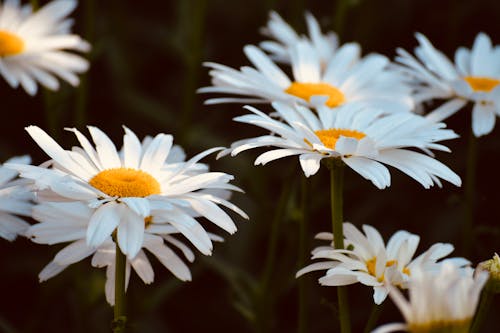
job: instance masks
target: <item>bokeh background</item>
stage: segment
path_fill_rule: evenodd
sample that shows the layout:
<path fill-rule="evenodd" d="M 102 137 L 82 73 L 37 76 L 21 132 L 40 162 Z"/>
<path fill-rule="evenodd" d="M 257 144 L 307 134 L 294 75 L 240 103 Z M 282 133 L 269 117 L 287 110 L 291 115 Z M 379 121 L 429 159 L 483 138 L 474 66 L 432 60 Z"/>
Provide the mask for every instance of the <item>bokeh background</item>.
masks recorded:
<path fill-rule="evenodd" d="M 446 0 L 350 0 L 328 1 L 283 0 L 227 1 L 219 0 L 145 1 L 81 1 L 75 14 L 75 30 L 92 43 L 91 68 L 77 90 L 65 85 L 56 93 L 42 91 L 33 99 L 19 89 L 13 90 L 0 79 L 1 122 L 0 157 L 2 161 L 14 155 L 30 154 L 37 164 L 46 158 L 22 128 L 34 123 L 46 129 L 67 148 L 76 143 L 73 136 L 63 131 L 63 127 L 76 126 L 82 130 L 86 124 L 96 125 L 110 135 L 117 145 L 121 145 L 122 125 L 126 125 L 142 137 L 162 132 L 174 134 L 175 142 L 184 147 L 189 157 L 207 148 L 228 145 L 238 139 L 263 134 L 259 129 L 232 122 L 232 117 L 244 113 L 240 105 L 203 106 L 204 96 L 196 95 L 195 90 L 210 83 L 203 61 L 213 61 L 236 67 L 248 64 L 242 52 L 243 46 L 264 40 L 258 29 L 266 23 L 269 10 L 275 9 L 300 32 L 305 32 L 304 11 L 309 10 L 317 17 L 324 31 L 336 30 L 342 42 L 357 41 L 362 45 L 364 53 L 377 52 L 393 57 L 397 46 L 411 51 L 416 44 L 414 33 L 420 31 L 450 57 L 458 46 L 470 46 L 479 31 L 488 33 L 495 44 L 500 44 L 500 2 L 493 0 L 460 1 Z M 336 332 L 335 288 L 318 286 L 316 280 L 322 273 L 310 274 L 298 280 L 294 278 L 296 270 L 309 262 L 309 250 L 322 243 L 312 240 L 315 233 L 330 229 L 328 173 L 324 170 L 309 179 L 305 196 L 300 192 L 302 175 L 295 159 L 289 158 L 261 167 L 252 166 L 258 152 L 250 151 L 234 158 L 228 157 L 218 160 L 211 156 L 204 160 L 214 169 L 236 175 L 235 183 L 247 192 L 234 195 L 233 200 L 249 214 L 250 222 L 237 218 L 238 232 L 216 247 L 212 257 L 197 256 L 192 268 L 193 282 L 180 283 L 154 259 L 155 282 L 148 287 L 133 274 L 128 291 L 129 332 L 295 332 L 298 324 L 298 284 L 303 283 L 306 293 L 306 332 Z M 36 275 L 61 247 L 34 244 L 19 237 L 15 242 L 0 241 L 0 332 L 108 332 L 112 313 L 104 298 L 105 271 L 90 267 L 89 259 L 72 266 L 55 278 L 39 285 Z M 418 254 L 436 242 L 450 242 L 456 245 L 455 256 L 464 255 L 461 230 L 464 212 L 464 191 L 449 184 L 426 190 L 410 178 L 392 169 L 392 187 L 382 191 L 349 170 L 345 175 L 345 218 L 357 225 L 370 224 L 378 228 L 386 239 L 401 228 L 422 236 Z M 499 173 L 500 131 L 497 127 L 493 132 L 477 141 L 477 171 L 472 252 L 467 256 L 474 264 L 489 258 L 500 249 Z M 470 110 L 465 110 L 449 119 L 448 125 L 460 134 L 460 138 L 449 142 L 453 154 L 438 153 L 437 157 L 464 178 L 470 122 Z M 372 289 L 360 285 L 349 288 L 353 332 L 362 332 L 372 306 Z M 387 299 L 379 324 L 401 320 L 401 316 L 391 301 Z M 497 297 L 483 332 L 498 332 L 497 317 L 500 303 Z M 300 242 L 299 228 L 302 218 L 307 221 L 306 242 Z M 277 245 L 274 259 L 268 259 L 271 240 Z M 304 204 L 307 209 L 305 216 L 300 209 Z"/>

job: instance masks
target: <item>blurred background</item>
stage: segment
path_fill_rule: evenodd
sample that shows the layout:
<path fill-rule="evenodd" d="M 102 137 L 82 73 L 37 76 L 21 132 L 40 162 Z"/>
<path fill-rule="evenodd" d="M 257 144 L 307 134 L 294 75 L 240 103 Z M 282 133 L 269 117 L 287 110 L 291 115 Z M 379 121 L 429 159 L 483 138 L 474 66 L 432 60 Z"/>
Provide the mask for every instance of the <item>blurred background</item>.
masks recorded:
<path fill-rule="evenodd" d="M 184 147 L 189 157 L 205 149 L 216 146 L 229 146 L 234 140 L 264 134 L 260 129 L 232 122 L 232 118 L 243 113 L 241 105 L 202 106 L 205 96 L 195 94 L 196 89 L 210 84 L 207 69 L 202 67 L 202 61 L 213 61 L 236 67 L 249 64 L 242 52 L 244 44 L 256 44 L 265 39 L 258 31 L 265 23 L 272 8 L 300 32 L 305 32 L 304 11 L 308 10 L 316 16 L 324 31 L 336 30 L 342 42 L 357 41 L 362 45 L 364 53 L 377 52 L 393 57 L 397 46 L 411 51 L 416 44 L 414 32 L 422 32 L 440 49 L 451 57 L 458 46 L 471 47 L 474 38 L 479 31 L 487 32 L 495 44 L 500 44 L 500 2 L 493 0 L 460 1 L 446 0 L 342 0 L 336 1 L 274 0 L 236 1 L 208 0 L 152 1 L 81 1 L 73 16 L 77 22 L 73 30 L 92 43 L 91 66 L 77 90 L 65 85 L 57 93 L 42 91 L 33 99 L 20 89 L 13 90 L 0 78 L 0 99 L 5 120 L 0 122 L 0 161 L 15 155 L 30 154 L 37 164 L 47 159 L 22 128 L 34 123 L 47 130 L 66 148 L 76 143 L 72 134 L 64 133 L 63 128 L 76 126 L 83 131 L 86 124 L 100 126 L 120 147 L 125 124 L 141 137 L 161 132 L 174 134 L 175 142 Z M 309 333 L 337 331 L 335 288 L 318 286 L 319 271 L 295 280 L 295 272 L 309 262 L 309 251 L 322 243 L 312 239 L 317 232 L 330 230 L 329 190 L 328 172 L 324 169 L 307 181 L 305 196 L 300 190 L 303 176 L 295 159 L 289 158 L 261 167 L 252 166 L 258 151 L 250 151 L 233 158 L 227 157 L 216 161 L 213 155 L 204 160 L 212 169 L 236 175 L 235 183 L 247 192 L 233 196 L 233 201 L 249 214 L 250 222 L 235 217 L 239 232 L 232 236 L 223 234 L 226 243 L 216 244 L 212 257 L 198 255 L 192 266 L 193 282 L 181 283 L 154 259 L 155 282 L 148 287 L 134 274 L 131 279 L 128 294 L 129 332 L 295 332 L 298 324 L 298 284 L 303 285 L 307 307 L 301 315 Z M 0 238 L 0 332 L 109 332 L 112 310 L 104 299 L 105 271 L 91 267 L 89 259 L 74 265 L 53 279 L 39 285 L 37 275 L 62 246 L 43 246 L 19 238 L 11 243 Z M 443 188 L 425 189 L 408 177 L 392 169 L 392 187 L 381 191 L 348 169 L 345 174 L 344 218 L 358 226 L 369 224 L 378 228 L 386 240 L 397 230 L 404 229 L 422 236 L 417 255 L 436 242 L 450 242 L 456 245 L 455 256 L 464 255 L 461 230 L 464 213 L 464 190 L 446 183 Z M 500 251 L 498 158 L 500 151 L 500 130 L 498 126 L 492 133 L 478 140 L 473 241 L 468 257 L 474 265 Z M 462 136 L 448 143 L 453 153 L 438 153 L 437 157 L 464 178 L 466 173 L 467 142 L 470 128 L 470 108 L 450 118 L 447 124 Z M 361 285 L 349 287 L 353 332 L 361 332 L 372 308 L 372 289 Z M 391 301 L 386 300 L 379 324 L 403 320 Z M 482 332 L 498 332 L 496 317 L 500 303 L 497 296 Z M 302 220 L 306 220 L 306 242 L 300 242 L 299 229 Z"/>

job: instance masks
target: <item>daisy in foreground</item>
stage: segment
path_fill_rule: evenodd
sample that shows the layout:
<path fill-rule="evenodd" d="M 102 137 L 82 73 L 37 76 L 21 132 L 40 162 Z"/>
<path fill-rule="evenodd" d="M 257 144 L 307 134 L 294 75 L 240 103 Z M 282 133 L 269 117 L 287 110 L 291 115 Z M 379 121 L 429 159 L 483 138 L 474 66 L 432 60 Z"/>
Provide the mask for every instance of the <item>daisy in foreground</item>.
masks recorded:
<path fill-rule="evenodd" d="M 53 168 L 9 164 L 10 167 L 19 171 L 22 177 L 34 180 L 39 202 L 80 202 L 85 204 L 92 212 L 86 222 L 85 243 L 89 248 L 97 249 L 113 236 L 123 253 L 131 260 L 137 256 L 145 242 L 145 230 L 152 221 L 164 224 L 169 230 L 173 227 L 186 237 L 201 253 L 208 255 L 212 252 L 212 243 L 209 236 L 195 217 L 203 217 L 230 233 L 235 233 L 236 227 L 230 216 L 217 205 L 224 206 L 247 218 L 244 212 L 218 194 L 221 190 L 240 190 L 229 183 L 234 177 L 221 172 L 195 171 L 200 159 L 221 148 L 212 148 L 197 155 L 186 162 L 167 163 L 173 140 L 172 135 L 160 134 L 142 144 L 135 134 L 126 127 L 122 150 L 118 152 L 111 140 L 98 128 L 89 125 L 88 129 L 95 144 L 95 149 L 85 136 L 76 129 L 70 129 L 76 136 L 82 147 L 75 147 L 71 150 L 65 150 L 41 129 L 35 126 L 30 126 L 25 129 L 52 160 Z M 48 242 L 55 242 L 61 236 L 64 242 L 82 238 L 82 234 L 61 233 L 59 228 L 53 228 L 55 238 L 47 239 Z"/>
<path fill-rule="evenodd" d="M 281 103 L 273 103 L 273 107 L 284 121 L 275 120 L 253 107 L 245 106 L 252 113 L 234 118 L 235 121 L 256 125 L 274 133 L 235 142 L 219 155 L 229 154 L 234 155 L 246 150 L 259 147 L 272 146 L 277 148 L 261 154 L 255 161 L 256 165 L 289 156 L 298 155 L 301 167 L 306 177 L 316 174 L 320 167 L 321 160 L 331 158 L 340 159 L 347 165 L 380 189 L 390 186 L 390 175 L 388 170 L 382 163 L 392 166 L 405 173 L 427 188 L 436 183 L 440 185 L 439 177 L 457 186 L 461 185 L 460 177 L 443 164 L 431 157 L 406 148 L 415 148 L 424 150 L 435 149 L 449 152 L 448 148 L 436 142 L 457 137 L 453 131 L 444 129 L 444 123 L 434 123 L 412 113 L 398 113 L 383 116 L 383 112 L 377 109 L 367 108 L 359 104 L 346 105 L 334 110 L 327 107 L 318 100 L 317 114 L 307 108 L 296 105 L 292 106 Z"/>
<path fill-rule="evenodd" d="M 29 95 L 35 95 L 37 91 L 37 82 L 51 90 L 57 90 L 59 86 L 58 77 L 75 86 L 79 85 L 79 80 L 76 74 L 85 72 L 90 67 L 87 60 L 66 50 L 85 52 L 90 51 L 90 44 L 70 32 L 73 20 L 66 17 L 76 8 L 77 0 L 58 0 L 50 2 L 33 13 L 30 4 L 21 7 L 18 0 L 7 0 L 0 4 L 0 73 L 12 88 L 17 88 L 20 84 Z"/>
<path fill-rule="evenodd" d="M 443 262 L 450 262 L 459 267 L 468 264 L 467 260 L 460 258 L 451 258 L 439 263 L 437 261 L 450 254 L 454 247 L 450 244 L 436 243 L 412 261 L 420 239 L 418 236 L 402 230 L 395 233 L 385 246 L 382 236 L 376 229 L 368 225 L 363 225 L 364 235 L 355 226 L 349 223 L 344 223 L 343 230 L 345 238 L 344 243 L 346 250 L 333 248 L 333 235 L 329 233 L 319 233 L 316 238 L 329 241 L 330 245 L 316 248 L 312 253 L 312 259 L 327 259 L 328 261 L 314 263 L 302 269 L 297 273 L 297 277 L 309 272 L 317 270 L 327 270 L 326 275 L 319 279 L 320 285 L 333 286 L 340 286 L 352 284 L 359 282 L 365 285 L 373 287 L 374 291 L 373 297 L 375 304 L 381 304 L 385 299 L 389 291 L 388 285 L 392 285 L 405 288 L 413 275 L 414 269 L 418 267 L 426 272 L 437 271 Z"/>
<path fill-rule="evenodd" d="M 442 107 L 427 116 L 434 121 L 442 121 L 462 109 L 468 101 L 474 103 L 472 114 L 472 130 L 476 137 L 488 134 L 494 129 L 496 116 L 500 115 L 500 50 L 498 46 L 493 46 L 489 37 L 483 33 L 479 33 L 475 39 L 473 46 L 471 50 L 461 47 L 455 52 L 455 65 L 444 54 L 437 50 L 425 36 L 421 34 L 416 35 L 420 45 L 414 50 L 418 60 L 403 49 L 398 49 L 398 55 L 396 59 L 401 65 L 400 70 L 414 78 L 415 98 L 418 103 L 433 99 L 443 99 L 448 100 Z"/>
<path fill-rule="evenodd" d="M 478 304 L 481 290 L 488 279 L 488 273 L 483 271 L 474 274 L 471 268 L 460 270 L 453 265 L 444 264 L 438 274 L 429 274 L 422 270 L 417 269 L 412 272 L 412 278 L 409 287 L 409 300 L 405 299 L 401 292 L 395 288 L 390 288 L 390 296 L 404 316 L 406 324 L 401 323 L 387 324 L 376 329 L 371 333 L 385 333 L 399 331 L 405 331 L 413 333 L 433 332 L 440 333 L 454 332 L 459 333 L 468 333 Z"/>
<path fill-rule="evenodd" d="M 21 218 L 15 215 L 31 217 L 33 202 L 32 204 L 33 195 L 29 186 L 25 180 L 17 179 L 18 172 L 0 165 L 0 237 L 12 241 L 19 235 L 23 235 L 30 225 Z M 9 159 L 6 163 L 30 164 L 31 160 L 29 156 L 22 156 Z"/>
<path fill-rule="evenodd" d="M 245 46 L 244 51 L 248 58 L 256 68 L 245 66 L 240 71 L 215 63 L 206 63 L 205 66 L 212 68 L 210 72 L 213 86 L 201 88 L 197 92 L 206 93 L 217 93 L 246 96 L 242 97 L 216 98 L 206 100 L 206 104 L 226 103 L 230 102 L 243 103 L 269 103 L 273 101 L 280 101 L 288 103 L 297 103 L 308 106 L 312 106 L 311 101 L 312 96 L 326 96 L 325 105 L 331 108 L 356 102 L 362 102 L 371 106 L 381 108 L 387 113 L 412 111 L 414 105 L 410 95 L 410 88 L 404 81 L 404 76 L 388 66 L 390 62 L 386 57 L 378 54 L 370 54 L 363 58 L 360 57 L 360 46 L 355 43 L 349 43 L 340 47 L 328 61 L 326 65 L 321 63 L 322 58 L 317 48 L 310 41 L 303 39 L 287 48 L 292 67 L 293 79 L 289 78 L 265 53 L 255 46 L 249 45 Z"/>

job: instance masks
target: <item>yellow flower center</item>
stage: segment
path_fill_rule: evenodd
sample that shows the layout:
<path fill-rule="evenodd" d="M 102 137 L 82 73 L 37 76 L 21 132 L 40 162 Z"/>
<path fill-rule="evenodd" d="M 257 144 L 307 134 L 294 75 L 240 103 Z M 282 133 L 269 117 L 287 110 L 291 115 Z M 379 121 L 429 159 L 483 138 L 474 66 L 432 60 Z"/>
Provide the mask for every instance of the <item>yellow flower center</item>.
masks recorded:
<path fill-rule="evenodd" d="M 493 90 L 496 86 L 500 84 L 500 80 L 487 77 L 481 77 L 467 76 L 463 78 L 475 92 L 489 92 Z"/>
<path fill-rule="evenodd" d="M 145 228 L 147 228 L 153 221 L 153 216 L 150 215 L 144 218 Z"/>
<path fill-rule="evenodd" d="M 344 95 L 341 91 L 334 87 L 326 83 L 304 83 L 294 82 L 284 91 L 287 93 L 303 99 L 309 102 L 311 97 L 316 95 L 327 96 L 329 97 L 325 104 L 329 107 L 334 107 L 338 106 L 343 103 L 345 99 Z"/>
<path fill-rule="evenodd" d="M 408 326 L 408 331 L 411 333 L 443 333 L 447 332 L 460 333 L 469 333 L 470 331 L 471 317 L 466 319 L 458 320 L 437 320 L 432 322 L 422 323 L 410 323 Z"/>
<path fill-rule="evenodd" d="M 0 57 L 10 56 L 15 55 L 21 53 L 24 49 L 24 41 L 17 36 L 9 32 L 0 29 Z"/>
<path fill-rule="evenodd" d="M 366 266 L 369 274 L 375 277 L 377 277 L 376 272 L 377 257 L 376 256 L 371 259 L 367 261 L 366 262 Z M 390 267 L 396 264 L 397 264 L 397 260 L 390 260 L 386 262 L 385 267 Z M 384 280 L 384 274 L 382 274 L 382 276 L 378 278 L 378 281 L 381 282 Z"/>
<path fill-rule="evenodd" d="M 119 197 L 144 197 L 155 194 L 159 194 L 161 191 L 160 183 L 152 176 L 144 171 L 128 168 L 114 168 L 101 171 L 90 180 L 89 184 L 110 196 Z"/>
<path fill-rule="evenodd" d="M 364 138 L 366 134 L 355 130 L 343 129 L 327 129 L 325 130 L 318 130 L 314 132 L 321 141 L 325 146 L 331 149 L 335 149 L 336 142 L 341 136 L 353 138 L 357 140 Z"/>

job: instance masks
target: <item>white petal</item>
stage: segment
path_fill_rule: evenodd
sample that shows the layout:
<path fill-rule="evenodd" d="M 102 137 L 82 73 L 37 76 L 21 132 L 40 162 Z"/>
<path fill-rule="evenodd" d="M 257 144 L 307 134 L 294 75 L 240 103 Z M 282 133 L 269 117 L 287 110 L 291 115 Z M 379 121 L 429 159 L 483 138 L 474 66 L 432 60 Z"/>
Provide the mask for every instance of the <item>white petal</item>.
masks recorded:
<path fill-rule="evenodd" d="M 119 224 L 121 217 L 119 205 L 114 202 L 110 202 L 103 205 L 97 209 L 90 219 L 86 235 L 87 245 L 97 247 L 105 241 L 111 234 L 116 228 Z"/>

